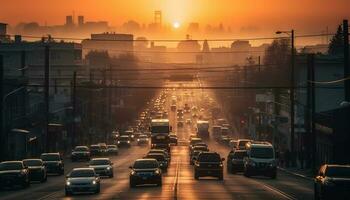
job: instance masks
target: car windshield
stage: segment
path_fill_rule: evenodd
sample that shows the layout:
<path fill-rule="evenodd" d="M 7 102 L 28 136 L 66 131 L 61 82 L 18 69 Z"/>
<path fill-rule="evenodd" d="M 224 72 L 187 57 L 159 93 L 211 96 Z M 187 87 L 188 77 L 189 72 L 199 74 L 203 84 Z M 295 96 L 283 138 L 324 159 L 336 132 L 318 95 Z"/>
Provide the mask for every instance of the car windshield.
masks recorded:
<path fill-rule="evenodd" d="M 141 161 L 136 161 L 134 164 L 133 168 L 136 169 L 145 169 L 158 168 L 158 164 L 157 161 L 149 160 L 145 160 Z"/>
<path fill-rule="evenodd" d="M 268 159 L 272 159 L 274 157 L 273 150 L 272 148 L 252 148 L 250 153 L 251 155 L 251 157 L 256 158 Z"/>
<path fill-rule="evenodd" d="M 23 162 L 25 166 L 42 166 L 42 161 L 40 160 L 24 160 Z"/>
<path fill-rule="evenodd" d="M 245 147 L 245 145 L 250 141 L 239 141 L 239 147 Z"/>
<path fill-rule="evenodd" d="M 200 139 L 195 139 L 191 140 L 191 143 L 189 144 L 193 145 L 201 142 L 203 141 Z"/>
<path fill-rule="evenodd" d="M 139 137 L 140 139 L 144 139 L 149 138 L 145 135 L 140 135 Z"/>
<path fill-rule="evenodd" d="M 74 170 L 71 172 L 69 177 L 73 178 L 84 177 L 94 177 L 95 175 L 94 171 L 89 169 L 85 169 L 87 170 Z"/>
<path fill-rule="evenodd" d="M 205 151 L 208 149 L 204 146 L 195 146 L 194 149 L 196 151 Z"/>
<path fill-rule="evenodd" d="M 73 150 L 76 151 L 88 151 L 88 147 L 77 147 Z"/>
<path fill-rule="evenodd" d="M 220 162 L 221 160 L 219 155 L 217 154 L 210 154 L 206 153 L 204 154 L 200 154 L 198 160 L 201 162 Z"/>
<path fill-rule="evenodd" d="M 331 166 L 327 168 L 326 172 L 326 176 L 333 177 L 346 178 L 350 178 L 350 167 L 340 166 Z"/>
<path fill-rule="evenodd" d="M 10 163 L 0 163 L 0 171 L 13 170 L 19 170 L 23 169 L 23 167 L 22 163 L 18 162 L 12 162 Z"/>
<path fill-rule="evenodd" d="M 91 146 L 90 149 L 97 150 L 95 149 L 100 149 L 100 147 L 98 146 Z"/>
<path fill-rule="evenodd" d="M 236 152 L 233 154 L 233 158 L 236 159 L 242 159 L 247 156 L 247 152 L 245 151 L 243 152 Z"/>
<path fill-rule="evenodd" d="M 90 165 L 109 165 L 110 163 L 110 161 L 108 160 L 91 160 L 90 163 Z"/>
<path fill-rule="evenodd" d="M 40 158 L 44 161 L 58 161 L 60 160 L 60 156 L 56 154 L 47 154 L 45 155 L 41 155 L 41 156 Z"/>
<path fill-rule="evenodd" d="M 168 133 L 169 131 L 169 126 L 152 126 L 151 131 L 153 133 Z"/>
<path fill-rule="evenodd" d="M 165 161 L 165 159 L 164 155 L 160 154 L 150 154 L 145 157 L 149 158 L 153 158 L 157 160 L 158 161 Z"/>
<path fill-rule="evenodd" d="M 120 140 L 123 141 L 128 141 L 129 139 L 129 137 L 127 136 L 124 136 L 120 137 Z"/>
<path fill-rule="evenodd" d="M 116 145 L 108 145 L 107 147 L 110 149 L 117 148 Z"/>
<path fill-rule="evenodd" d="M 101 146 L 101 149 L 107 149 L 107 146 Z"/>

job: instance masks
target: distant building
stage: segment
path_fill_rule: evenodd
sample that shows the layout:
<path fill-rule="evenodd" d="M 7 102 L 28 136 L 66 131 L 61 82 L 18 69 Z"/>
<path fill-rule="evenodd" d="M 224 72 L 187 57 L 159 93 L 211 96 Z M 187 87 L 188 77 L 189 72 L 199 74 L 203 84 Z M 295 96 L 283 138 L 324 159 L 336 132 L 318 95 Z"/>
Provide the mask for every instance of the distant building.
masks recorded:
<path fill-rule="evenodd" d="M 232 61 L 236 64 L 240 65 L 244 65 L 246 64 L 246 60 L 250 55 L 251 48 L 251 44 L 247 41 L 237 40 L 238 41 L 234 41 L 231 45 L 232 57 Z"/>
<path fill-rule="evenodd" d="M 3 42 L 5 42 L 9 40 L 9 38 L 7 34 L 7 24 L 3 23 L 0 23 L 0 43 Z"/>
<path fill-rule="evenodd" d="M 198 63 L 196 62 L 200 61 L 198 55 L 200 55 L 201 51 L 201 46 L 197 40 L 193 40 L 188 38 L 185 40 L 183 40 L 178 43 L 177 48 L 177 53 L 175 53 L 172 55 L 172 59 L 176 62 L 191 63 Z"/>
<path fill-rule="evenodd" d="M 124 34 L 110 33 L 106 32 L 108 33 L 95 34 L 91 34 L 91 39 L 87 39 L 82 41 L 83 55 L 84 57 L 90 51 L 94 50 L 101 51 L 108 51 L 110 56 L 118 56 L 121 54 L 133 53 L 134 44 L 133 41 L 134 36 L 131 34 Z"/>
<path fill-rule="evenodd" d="M 85 22 L 84 21 L 84 16 L 78 16 L 78 26 L 81 27 L 83 26 Z"/>
<path fill-rule="evenodd" d="M 71 16 L 66 16 L 66 24 L 64 24 L 68 27 L 70 27 L 74 25 L 73 16 L 69 15 Z"/>

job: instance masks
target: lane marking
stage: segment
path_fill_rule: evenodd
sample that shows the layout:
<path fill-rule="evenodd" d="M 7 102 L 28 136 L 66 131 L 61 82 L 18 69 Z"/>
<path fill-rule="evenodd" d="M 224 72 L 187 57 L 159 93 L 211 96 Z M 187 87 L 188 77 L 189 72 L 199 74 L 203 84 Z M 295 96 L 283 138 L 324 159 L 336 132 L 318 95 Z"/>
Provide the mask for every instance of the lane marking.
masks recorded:
<path fill-rule="evenodd" d="M 179 163 L 180 158 L 177 159 L 176 169 L 174 181 L 173 187 L 174 195 L 174 200 L 177 200 L 178 184 L 178 178 L 179 174 L 180 162 Z"/>
<path fill-rule="evenodd" d="M 259 182 L 262 185 L 269 190 L 278 194 L 289 200 L 296 200 L 298 199 L 278 189 L 266 184 Z"/>
<path fill-rule="evenodd" d="M 63 191 L 55 191 L 57 192 L 53 192 L 38 199 L 36 200 L 42 200 L 49 199 L 51 197 L 55 196 L 55 195 L 60 193 L 61 192 Z"/>

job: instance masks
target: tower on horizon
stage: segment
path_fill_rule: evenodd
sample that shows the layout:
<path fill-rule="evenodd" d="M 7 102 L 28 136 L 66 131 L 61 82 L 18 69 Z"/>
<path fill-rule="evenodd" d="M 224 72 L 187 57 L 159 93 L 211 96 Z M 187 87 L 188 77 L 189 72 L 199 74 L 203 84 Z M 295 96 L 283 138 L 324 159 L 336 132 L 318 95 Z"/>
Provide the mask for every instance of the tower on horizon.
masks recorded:
<path fill-rule="evenodd" d="M 154 13 L 154 23 L 160 26 L 161 26 L 162 22 L 162 12 L 160 10 L 156 10 Z"/>

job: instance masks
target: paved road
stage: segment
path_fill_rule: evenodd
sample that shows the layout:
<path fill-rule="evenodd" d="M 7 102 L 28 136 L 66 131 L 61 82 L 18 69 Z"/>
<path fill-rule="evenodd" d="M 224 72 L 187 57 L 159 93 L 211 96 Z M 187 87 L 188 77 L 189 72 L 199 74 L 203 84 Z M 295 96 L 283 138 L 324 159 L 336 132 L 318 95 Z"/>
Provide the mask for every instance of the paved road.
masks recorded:
<path fill-rule="evenodd" d="M 189 135 L 195 129 L 190 125 L 186 125 L 182 128 L 176 128 L 176 115 L 169 110 L 169 117 L 174 128 L 173 129 L 178 135 L 181 145 L 172 147 L 172 160 L 168 172 L 164 174 L 162 187 L 158 187 L 148 186 L 129 189 L 129 167 L 135 159 L 140 158 L 146 153 L 149 147 L 140 147 L 135 145 L 129 149 L 121 149 L 119 155 L 111 158 L 115 165 L 114 167 L 115 177 L 111 179 L 102 179 L 101 188 L 101 193 L 96 195 L 77 195 L 70 197 L 64 197 L 64 176 L 50 176 L 47 183 L 33 184 L 27 189 L 16 189 L 0 191 L 0 200 L 18 199 L 22 200 L 29 199 L 37 199 L 41 200 L 48 199 L 141 199 L 245 199 L 301 199 L 305 200 L 313 198 L 312 182 L 280 171 L 276 180 L 261 177 L 253 178 L 247 178 L 239 174 L 235 175 L 224 173 L 224 181 L 208 178 L 207 179 L 195 180 L 193 176 L 193 169 L 189 162 L 188 148 L 185 141 L 187 140 Z M 209 141 L 209 146 L 210 150 L 219 152 L 223 158 L 227 156 L 229 149 L 213 141 Z M 194 105 L 200 105 L 202 94 L 182 100 L 178 105 L 184 105 L 184 102 Z M 66 172 L 70 171 L 73 167 L 86 166 L 85 162 L 73 163 L 66 161 Z M 181 95 L 186 91 L 176 91 L 174 95 Z M 185 119 L 190 117 L 190 115 L 186 115 Z M 190 93 L 190 90 L 185 92 Z"/>

